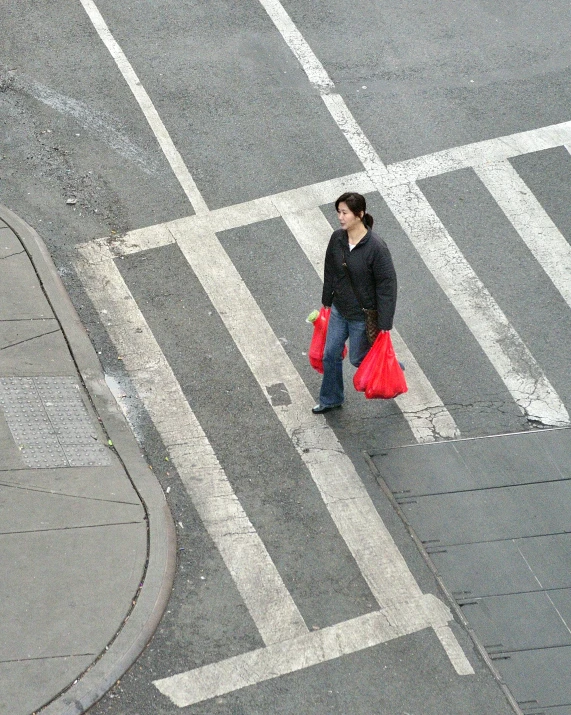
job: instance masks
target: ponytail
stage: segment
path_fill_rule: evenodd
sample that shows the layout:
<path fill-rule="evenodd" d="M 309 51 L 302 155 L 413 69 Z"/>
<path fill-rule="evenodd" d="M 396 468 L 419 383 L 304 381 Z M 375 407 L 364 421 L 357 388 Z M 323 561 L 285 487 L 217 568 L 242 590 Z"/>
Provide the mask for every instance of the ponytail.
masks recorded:
<path fill-rule="evenodd" d="M 352 213 L 358 216 L 363 213 L 362 219 L 363 223 L 367 229 L 371 229 L 373 227 L 374 219 L 370 214 L 366 212 L 366 200 L 361 194 L 354 192 L 348 192 L 343 194 L 336 200 L 335 205 L 337 211 L 340 203 L 345 203 Z"/>

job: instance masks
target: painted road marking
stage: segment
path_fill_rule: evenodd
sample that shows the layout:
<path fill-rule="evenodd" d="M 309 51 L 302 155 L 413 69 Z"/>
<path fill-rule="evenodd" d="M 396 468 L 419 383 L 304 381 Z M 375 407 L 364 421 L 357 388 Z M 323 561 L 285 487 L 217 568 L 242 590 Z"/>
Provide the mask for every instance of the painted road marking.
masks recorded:
<path fill-rule="evenodd" d="M 388 188 L 384 192 L 384 198 L 406 232 L 425 263 L 468 327 L 486 354 L 516 402 L 529 420 L 552 426 L 561 426 L 569 424 L 569 415 L 560 398 L 527 347 L 487 289 L 477 276 L 416 184 Z"/>
<path fill-rule="evenodd" d="M 397 355 L 406 363 L 407 379 L 410 384 L 409 392 L 396 398 L 396 402 L 401 410 L 417 442 L 422 443 L 432 442 L 439 438 L 450 439 L 459 436 L 459 431 L 454 420 L 396 329 L 395 327 L 390 333 Z M 325 252 L 333 229 L 319 208 L 299 210 L 290 201 L 284 208 L 276 198 L 275 204 L 281 208 L 283 219 L 322 280 Z"/>
<path fill-rule="evenodd" d="M 341 95 L 335 92 L 335 85 L 306 43 L 300 48 L 300 34 L 293 32 L 294 25 L 279 0 L 259 0 L 300 62 L 311 83 L 319 92 L 330 113 L 363 165 L 367 174 L 399 222 L 430 271 L 485 352 L 514 399 L 528 419 L 547 425 L 560 426 L 569 424 L 569 416 L 560 398 L 521 338 L 473 270 L 415 182 L 391 186 L 389 171 L 355 119 Z"/>
<path fill-rule="evenodd" d="M 281 644 L 277 650 L 264 649 L 200 669 L 161 680 L 159 690 L 177 693 L 175 702 L 195 702 L 211 695 L 213 677 L 218 690 L 228 692 L 257 676 L 256 682 L 352 652 L 401 635 L 432 627 L 460 676 L 474 672 L 448 624 L 452 614 L 438 599 L 422 592 L 374 506 L 353 465 L 341 447 L 332 429 L 311 414 L 312 397 L 212 230 L 184 232 L 179 221 L 178 230 L 171 229 L 178 244 L 210 298 L 271 404 L 268 387 L 283 382 L 291 398 L 291 405 L 272 406 L 309 471 L 336 526 L 348 546 L 382 611 L 368 616 L 381 622 L 399 624 L 391 633 L 363 634 L 361 619 L 324 630 L 326 642 L 307 634 L 307 629 L 291 597 L 230 486 L 207 439 L 190 408 L 175 377 L 116 266 L 108 244 L 101 240 L 82 245 L 76 267 L 88 294 L 98 312 L 106 317 L 106 329 L 121 355 L 133 384 L 164 442 L 199 513 L 223 557 L 266 644 Z M 274 667 L 277 652 L 282 663 L 281 670 Z M 307 657 L 299 656 L 304 647 L 310 648 Z M 344 637 L 349 645 L 340 647 Z"/>
<path fill-rule="evenodd" d="M 449 613 L 442 603 L 429 593 L 416 602 L 409 604 L 409 612 L 405 613 L 402 607 L 385 609 L 381 612 L 377 611 L 309 634 L 285 643 L 281 643 L 239 655 L 229 659 L 170 677 L 155 681 L 156 687 L 179 707 L 184 707 L 252 685 L 387 642 L 430 626 L 437 631 L 442 627 L 449 631 L 447 624 Z M 460 649 L 456 656 L 460 657 L 457 670 L 461 673 L 467 662 Z"/>
<path fill-rule="evenodd" d="M 564 237 L 533 194 L 527 185 L 508 161 L 504 161 L 475 167 L 475 171 L 552 282 L 571 308 L 571 246 Z"/>
<path fill-rule="evenodd" d="M 345 453 L 334 432 L 323 419 L 316 419 L 311 410 L 314 400 L 253 297 L 213 231 L 205 227 L 202 231 L 172 230 L 178 245 L 225 325 L 313 479 L 332 518 L 353 556 L 378 603 L 384 607 L 419 597 L 421 593 L 405 561 L 379 516 L 352 462 Z M 270 395 L 271 386 L 283 383 L 292 402 L 286 405 L 273 405 Z"/>
<path fill-rule="evenodd" d="M 270 644 L 297 637 L 308 632 L 303 619 L 266 549 L 242 507 L 208 440 L 189 405 L 174 374 L 115 264 L 107 245 L 103 242 L 93 242 L 79 247 L 81 259 L 75 263 L 83 284 L 96 309 L 105 316 L 105 326 L 122 359 L 134 386 L 172 458 L 183 483 L 207 530 L 217 547 L 265 643 Z"/>
<path fill-rule="evenodd" d="M 390 177 L 388 182 L 392 185 L 412 182 L 454 171 L 507 160 L 525 154 L 571 144 L 571 121 L 557 124 L 478 142 L 442 151 L 393 164 L 387 167 Z"/>
<path fill-rule="evenodd" d="M 193 251 L 193 243 L 188 234 L 180 232 L 181 222 L 174 222 L 169 229 L 213 302 L 268 398 L 271 386 L 281 382 L 290 387 L 291 405 L 281 407 L 273 406 L 315 481 L 330 513 L 357 562 L 378 602 L 386 607 L 422 596 L 417 584 L 372 503 L 353 466 L 330 428 L 314 419 L 309 408 L 313 400 L 297 372 L 211 229 L 202 226 L 203 245 L 215 249 L 209 257 L 207 250 Z M 92 0 L 81 0 L 87 12 L 138 101 L 197 214 L 209 214 L 208 209 L 155 109 L 124 54 L 114 39 Z M 473 672 L 452 633 L 440 625 L 437 634 L 449 652 L 453 664 L 466 672 Z M 113 259 L 108 251 L 108 261 L 78 263 L 78 270 L 88 278 L 97 278 L 91 285 L 92 292 L 100 289 L 101 274 L 95 269 L 105 265 L 109 269 Z M 158 419 L 163 418 L 164 406 L 156 391 L 140 395 L 157 408 L 153 415 Z M 212 281 L 213 275 L 234 278 L 232 291 L 224 291 L 224 281 Z M 177 442 L 167 438 L 180 436 L 173 423 L 165 441 L 176 452 Z M 290 35 L 290 40 L 303 53 L 305 49 L 297 31 Z M 232 312 L 233 305 L 227 301 L 228 294 L 234 294 L 239 311 Z M 141 354 L 136 350 L 130 353 L 135 371 Z M 160 352 L 163 376 L 169 378 L 166 359 Z M 252 336 L 252 317 L 257 317 L 258 328 Z M 277 354 L 281 358 L 276 366 L 270 364 Z M 152 338 L 150 330 L 142 330 L 147 339 Z M 125 332 L 114 336 L 120 341 L 125 338 Z M 90 247 L 84 246 L 84 256 L 89 255 Z M 187 480 L 187 489 L 198 485 Z M 269 343 L 259 339 L 263 332 Z M 104 250 L 105 243 L 98 243 L 98 249 Z M 201 490 L 197 488 L 196 496 L 201 500 Z M 275 372 L 281 379 L 271 380 Z M 225 547 L 225 540 L 219 540 L 220 546 Z M 251 595 L 251 589 L 245 588 L 246 595 Z M 192 413 L 186 413 L 190 424 Z M 251 350 L 251 345 L 257 345 L 258 350 Z M 250 333 L 250 341 L 242 339 Z M 145 386 L 144 374 L 141 389 Z"/>
<path fill-rule="evenodd" d="M 213 302 L 271 404 L 268 391 L 277 381 L 287 385 L 292 404 L 273 407 L 319 488 L 326 505 L 383 610 L 310 635 L 294 614 L 287 622 L 286 635 L 275 635 L 271 625 L 259 619 L 269 632 L 266 648 L 210 666 L 156 682 L 159 688 L 173 687 L 172 696 L 197 702 L 191 691 L 198 681 L 211 683 L 226 672 L 225 692 L 371 645 L 358 638 L 364 619 L 379 623 L 378 643 L 387 639 L 380 625 L 391 615 L 402 623 L 389 637 L 432 625 L 457 671 L 462 674 L 474 673 L 448 625 L 450 615 L 441 602 L 423 595 L 369 498 L 350 460 L 343 452 L 333 432 L 322 421 L 308 418 L 311 397 L 217 238 L 215 232 L 288 213 L 284 207 L 288 199 L 298 210 L 310 209 L 334 199 L 348 177 L 313 185 L 302 201 L 299 189 L 245 203 L 210 213 L 145 91 L 91 0 L 81 0 L 95 26 L 129 84 L 198 215 L 142 230 L 122 243 L 125 254 L 176 241 Z M 147 326 L 142 334 L 124 330 L 125 295 L 113 307 L 113 286 L 120 275 L 104 242 L 95 242 L 83 247 L 77 270 L 90 286 L 90 295 L 99 311 L 114 309 L 110 335 L 130 360 L 125 363 L 146 406 L 173 453 L 174 462 L 188 460 L 185 484 L 209 520 L 217 506 L 212 504 L 221 484 L 218 461 L 181 392 L 179 405 L 188 417 L 186 449 L 176 450 L 176 440 L 181 436 L 174 421 L 160 420 L 165 408 L 152 367 L 140 361 L 145 352 L 137 348 L 137 335 L 155 340 Z M 378 189 L 404 227 L 431 259 L 430 253 L 414 229 L 414 210 L 421 209 L 422 226 L 431 230 L 464 263 L 479 292 L 486 292 L 416 185 L 399 179 L 398 166 L 386 168 L 361 130 L 323 68 L 279 2 L 264 0 L 264 4 L 315 86 L 367 171 L 351 176 L 351 187 L 364 193 Z M 540 138 L 545 149 L 569 141 L 569 124 L 518 135 L 509 150 L 518 153 L 536 150 Z M 539 371 L 539 394 L 529 393 L 540 402 L 551 399 L 553 411 L 568 420 L 568 415 Z M 239 565 L 240 541 L 217 541 L 225 559 Z M 221 492 L 232 508 L 223 510 L 223 518 L 246 517 L 233 492 Z M 168 375 L 170 368 L 155 341 L 153 356 L 157 367 Z M 277 603 L 291 598 L 277 573 Z M 215 254 L 214 267 L 211 259 L 193 239 L 199 235 Z M 242 586 L 248 598 L 253 576 L 245 570 Z M 444 290 L 457 306 L 458 295 L 447 291 L 458 287 L 443 281 Z M 228 293 L 216 279 L 220 270 L 231 287 Z M 269 557 L 260 559 L 260 569 L 275 569 Z M 106 251 L 106 259 L 96 262 L 93 247 Z M 422 171 L 432 170 L 430 156 L 418 165 Z M 247 520 L 244 536 L 258 538 Z M 255 343 L 249 334 L 253 321 L 258 325 Z M 352 643 L 352 651 L 341 645 L 345 635 Z M 145 320 L 130 297 L 136 318 Z M 448 279 L 445 267 L 435 264 L 443 277 Z M 111 297 L 102 292 L 102 284 L 111 289 Z M 493 150 L 500 148 L 501 140 L 494 140 Z M 229 567 L 235 579 L 243 575 Z M 451 157 L 439 167 L 452 166 Z M 455 153 L 457 163 L 461 158 L 461 147 Z M 258 608 L 254 598 L 247 606 Z M 465 321 L 475 316 L 465 311 Z M 206 498 L 202 487 L 211 488 Z M 196 473 L 205 480 L 198 485 Z M 265 605 L 272 609 L 272 596 Z M 508 337 L 518 340 L 516 331 Z M 406 202 L 412 198 L 413 210 Z"/>
<path fill-rule="evenodd" d="M 121 48 L 114 38 L 93 0 L 80 0 L 96 31 L 110 53 L 127 83 L 146 118 L 177 179 L 190 202 L 196 214 L 206 214 L 209 210 L 193 179 L 152 102 L 149 96 Z"/>

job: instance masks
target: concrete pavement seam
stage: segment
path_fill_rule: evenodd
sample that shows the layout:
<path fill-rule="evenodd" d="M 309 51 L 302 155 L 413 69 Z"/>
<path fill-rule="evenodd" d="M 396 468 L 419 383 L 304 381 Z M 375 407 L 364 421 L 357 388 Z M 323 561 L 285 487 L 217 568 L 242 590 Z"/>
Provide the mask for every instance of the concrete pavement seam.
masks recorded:
<path fill-rule="evenodd" d="M 34 229 L 6 207 L 0 204 L 0 218 L 19 238 L 30 260 L 61 329 L 95 412 L 113 444 L 115 451 L 144 506 L 148 520 L 147 562 L 142 586 L 136 596 L 135 604 L 112 641 L 88 669 L 72 684 L 39 710 L 43 715 L 80 715 L 98 701 L 128 669 L 141 653 L 158 626 L 167 605 L 174 579 L 176 562 L 176 532 L 162 488 L 143 460 L 136 440 L 107 385 L 96 353 L 63 284 L 44 242 Z"/>
<path fill-rule="evenodd" d="M 516 715 L 525 715 L 500 673 L 494 665 L 483 644 L 465 617 L 456 601 L 445 584 L 430 556 L 400 506 L 369 453 L 364 450 L 363 457 L 381 490 L 401 520 L 431 572 L 448 603 L 453 613 L 469 635 L 476 649 L 491 672 Z"/>

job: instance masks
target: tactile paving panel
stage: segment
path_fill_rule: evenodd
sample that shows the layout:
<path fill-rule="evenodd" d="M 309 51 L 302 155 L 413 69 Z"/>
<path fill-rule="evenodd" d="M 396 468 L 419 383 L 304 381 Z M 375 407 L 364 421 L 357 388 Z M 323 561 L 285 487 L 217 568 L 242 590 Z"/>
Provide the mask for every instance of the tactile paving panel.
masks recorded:
<path fill-rule="evenodd" d="M 80 386 L 73 377 L 0 377 L 0 408 L 4 412 L 7 424 L 27 466 L 33 468 L 40 468 L 96 466 L 106 466 L 110 464 L 109 452 L 98 440 L 97 433 L 81 398 Z"/>

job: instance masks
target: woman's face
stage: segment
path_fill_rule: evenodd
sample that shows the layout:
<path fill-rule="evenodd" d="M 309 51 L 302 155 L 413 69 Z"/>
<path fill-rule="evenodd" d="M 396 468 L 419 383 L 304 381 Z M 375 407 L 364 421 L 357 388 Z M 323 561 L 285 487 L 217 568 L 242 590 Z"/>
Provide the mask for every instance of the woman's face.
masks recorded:
<path fill-rule="evenodd" d="M 348 231 L 356 227 L 360 224 L 362 225 L 361 217 L 354 214 L 349 208 L 345 202 L 340 202 L 337 211 L 339 221 L 342 228 Z"/>

